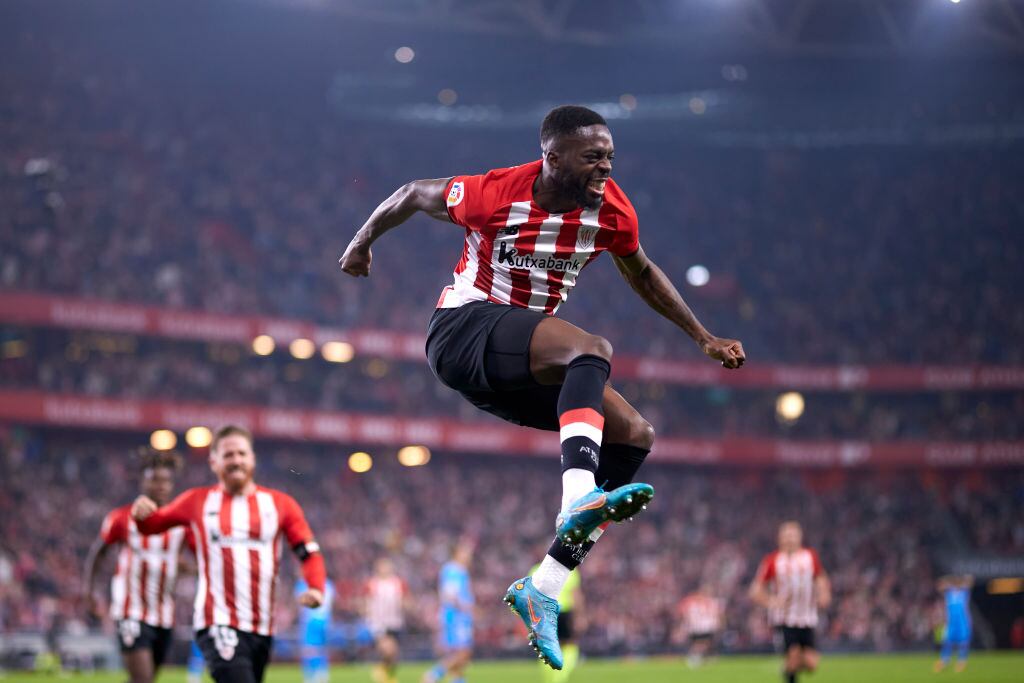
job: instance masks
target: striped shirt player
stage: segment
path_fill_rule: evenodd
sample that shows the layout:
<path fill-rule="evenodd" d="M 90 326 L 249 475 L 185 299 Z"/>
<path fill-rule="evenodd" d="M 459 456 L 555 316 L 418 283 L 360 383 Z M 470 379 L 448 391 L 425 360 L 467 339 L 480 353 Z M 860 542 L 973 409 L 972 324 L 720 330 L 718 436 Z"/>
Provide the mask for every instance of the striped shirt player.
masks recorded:
<path fill-rule="evenodd" d="M 195 547 L 187 528 L 173 528 L 159 534 L 147 536 L 141 533 L 130 515 L 130 505 L 125 505 L 110 512 L 104 520 L 99 537 L 108 545 L 120 544 L 115 573 L 111 580 L 110 617 L 117 622 L 141 622 L 160 629 L 172 629 L 174 624 L 174 589 L 178 572 L 180 551 L 186 544 Z"/>
<path fill-rule="evenodd" d="M 514 306 L 553 315 L 567 298 L 581 271 L 606 250 L 620 257 L 634 254 L 639 247 L 638 223 L 635 211 L 625 194 L 612 179 L 607 180 L 603 202 L 597 208 L 579 208 L 566 213 L 552 213 L 543 210 L 532 201 L 532 186 L 541 169 L 541 160 L 515 167 L 494 170 L 482 175 L 456 176 L 447 184 L 446 203 L 451 221 L 465 228 L 463 252 L 454 272 L 454 283 L 443 290 L 437 308 L 457 308 L 472 301 L 486 301 Z"/>
<path fill-rule="evenodd" d="M 158 534 L 175 527 L 189 526 L 197 544 L 198 578 L 192 625 L 211 674 L 217 683 L 252 683 L 261 681 L 269 660 L 274 629 L 273 612 L 283 544 L 287 543 L 301 561 L 302 574 L 310 589 L 299 598 L 300 605 L 316 607 L 323 603 L 326 578 L 324 561 L 302 509 L 292 497 L 283 492 L 254 484 L 255 458 L 250 433 L 243 428 L 227 425 L 216 432 L 210 448 L 210 465 L 220 482 L 216 485 L 189 489 L 160 509 L 143 496 L 133 502 L 132 515 L 143 534 Z"/>
<path fill-rule="evenodd" d="M 269 637 L 273 635 L 273 606 L 281 560 L 281 546 L 284 541 L 303 559 L 302 567 L 303 575 L 309 585 L 323 590 L 325 582 L 324 564 L 316 542 L 299 505 L 292 497 L 280 491 L 262 487 L 245 496 L 232 496 L 219 485 L 189 489 L 137 525 L 144 533 L 158 534 L 178 526 L 189 525 L 195 538 L 199 571 L 193 617 L 193 629 L 199 631 L 218 626 Z"/>
<path fill-rule="evenodd" d="M 392 574 L 384 576 L 376 575 L 368 580 L 366 586 L 366 621 L 371 631 L 375 637 L 385 634 L 395 637 L 399 636 L 404 627 L 404 602 L 408 592 L 405 582 L 396 575 Z"/>
<path fill-rule="evenodd" d="M 816 552 L 807 548 L 801 548 L 792 552 L 773 551 L 764 557 L 759 567 L 757 576 L 758 580 L 770 585 L 775 599 L 769 610 L 769 619 L 774 626 L 807 629 L 814 629 L 818 624 L 818 610 L 815 595 L 815 579 L 822 575 L 822 566 Z"/>
<path fill-rule="evenodd" d="M 85 564 L 84 583 L 87 601 L 93 614 L 99 614 L 94 592 L 99 567 L 106 555 L 117 547 L 116 566 L 110 582 L 109 616 L 115 621 L 124 666 L 132 680 L 152 680 L 160 669 L 172 640 L 175 610 L 175 587 L 183 547 L 187 545 L 194 549 L 191 533 L 185 528 L 171 529 L 157 535 L 147 536 L 140 531 L 131 516 L 130 505 L 114 509 L 105 516 L 99 534 L 92 546 Z M 180 459 L 176 454 L 151 452 L 142 456 L 141 491 L 156 502 L 164 503 L 170 500 L 173 493 L 176 472 L 180 466 Z"/>
<path fill-rule="evenodd" d="M 713 337 L 697 320 L 663 272 L 653 264 L 640 245 L 637 215 L 627 196 L 611 176 L 614 145 L 604 117 L 582 106 L 561 106 L 548 113 L 541 126 L 542 159 L 485 173 L 409 182 L 378 207 L 350 243 L 339 262 L 344 272 L 354 276 L 370 275 L 372 242 L 419 211 L 462 227 L 464 244 L 450 284 L 441 291 L 428 327 L 426 350 L 430 367 L 439 380 L 479 408 L 515 424 L 561 433 L 564 520 L 556 520 L 556 538 L 536 574 L 514 582 L 506 597 L 532 633 L 531 642 L 554 669 L 562 666 L 557 640 L 557 597 L 572 570 L 581 562 L 606 523 L 626 520 L 641 510 L 654 493 L 650 485 L 630 483 L 653 444 L 653 429 L 607 382 L 611 368 L 611 344 L 554 317 L 586 267 L 606 251 L 629 284 L 650 306 L 680 326 L 708 354 L 734 369 L 745 360 L 740 342 Z M 535 623 L 526 612 L 537 599 L 548 616 Z M 608 487 L 607 496 L 590 499 L 599 480 Z"/>
<path fill-rule="evenodd" d="M 816 670 L 819 659 L 816 648 L 814 631 L 819 621 L 818 608 L 827 606 L 832 598 L 830 584 L 816 551 L 802 545 L 802 527 L 796 521 L 787 521 L 780 525 L 778 533 L 778 549 L 766 555 L 760 563 L 750 589 L 750 596 L 757 603 L 768 608 L 769 618 L 780 634 L 786 657 L 784 669 L 788 683 L 794 683 L 799 672 Z"/>
<path fill-rule="evenodd" d="M 723 608 L 720 600 L 701 592 L 697 592 L 686 596 L 680 602 L 678 608 L 679 613 L 682 618 L 688 636 L 691 640 L 712 638 L 722 628 L 722 618 Z"/>
<path fill-rule="evenodd" d="M 712 596 L 710 587 L 702 585 L 701 589 L 684 597 L 679 604 L 677 610 L 681 620 L 681 630 L 689 641 L 687 660 L 689 668 L 696 668 L 702 665 L 705 657 L 711 654 L 715 644 L 716 636 L 721 630 L 724 610 L 722 601 Z"/>

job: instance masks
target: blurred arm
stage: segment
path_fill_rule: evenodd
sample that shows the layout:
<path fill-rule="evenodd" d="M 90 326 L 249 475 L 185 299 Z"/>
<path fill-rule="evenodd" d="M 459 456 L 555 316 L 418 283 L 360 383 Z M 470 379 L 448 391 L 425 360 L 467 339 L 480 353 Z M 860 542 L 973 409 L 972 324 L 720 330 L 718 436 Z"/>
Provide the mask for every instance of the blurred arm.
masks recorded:
<path fill-rule="evenodd" d="M 308 587 L 307 591 L 299 597 L 299 602 L 308 607 L 317 607 L 323 602 L 326 589 L 326 566 L 318 544 L 315 539 L 301 508 L 295 500 L 289 496 L 283 495 L 277 501 L 282 513 L 282 529 L 288 543 L 292 548 L 301 563 L 301 571 Z"/>
<path fill-rule="evenodd" d="M 700 322 L 663 271 L 648 257 L 641 246 L 630 256 L 613 256 L 614 262 L 620 273 L 638 295 L 653 309 L 679 327 L 694 340 L 705 354 L 719 361 L 727 368 L 739 368 L 745 361 L 745 354 L 739 341 L 718 338 L 711 334 Z"/>
<path fill-rule="evenodd" d="M 133 504 L 131 511 L 131 515 L 135 521 L 138 529 L 142 534 L 149 535 L 158 534 L 176 526 L 188 525 L 192 521 L 189 513 L 194 502 L 193 490 L 189 490 L 182 493 L 166 506 L 157 508 L 154 502 L 145 496 L 139 496 Z"/>
<path fill-rule="evenodd" d="M 773 601 L 771 596 L 767 588 L 766 582 L 758 575 L 752 582 L 748 592 L 750 599 L 756 604 L 762 607 L 767 608 L 772 607 Z"/>
<path fill-rule="evenodd" d="M 98 565 L 104 561 L 111 547 L 101 536 L 96 538 L 90 548 L 85 564 L 83 578 L 83 595 L 88 611 L 99 617 L 98 601 L 96 599 L 95 587 Z"/>
<path fill-rule="evenodd" d="M 828 607 L 831 602 L 831 585 L 827 573 L 821 572 L 815 579 L 815 590 L 818 606 L 823 609 Z"/>

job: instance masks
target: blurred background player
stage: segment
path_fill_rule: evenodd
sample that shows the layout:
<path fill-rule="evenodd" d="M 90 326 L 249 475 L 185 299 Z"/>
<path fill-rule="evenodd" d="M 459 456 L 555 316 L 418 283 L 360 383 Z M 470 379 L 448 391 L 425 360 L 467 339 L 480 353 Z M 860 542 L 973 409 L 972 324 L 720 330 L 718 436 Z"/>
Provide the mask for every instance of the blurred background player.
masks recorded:
<path fill-rule="evenodd" d="M 941 646 L 940 660 L 935 663 L 935 672 L 941 671 L 950 663 L 953 648 L 957 648 L 957 662 L 954 669 L 959 673 L 966 669 L 972 631 L 969 605 L 970 593 L 974 580 L 972 576 L 946 576 L 939 579 L 936 586 L 943 596 L 945 607 L 945 624 Z"/>
<path fill-rule="evenodd" d="M 190 642 L 190 649 L 186 667 L 186 679 L 187 683 L 201 683 L 204 666 L 204 661 L 202 653 L 197 644 L 194 638 Z"/>
<path fill-rule="evenodd" d="M 333 583 L 328 579 L 325 583 L 323 602 L 317 607 L 300 607 L 298 622 L 300 645 L 300 661 L 304 683 L 326 683 L 329 679 L 329 656 L 327 647 L 328 635 L 331 623 L 332 609 L 335 593 Z M 299 578 L 294 587 L 295 598 L 300 598 L 309 591 L 309 584 L 304 580 Z"/>
<path fill-rule="evenodd" d="M 723 626 L 724 607 L 721 600 L 714 597 L 710 585 L 705 583 L 696 591 L 684 597 L 677 606 L 680 619 L 680 629 L 688 644 L 688 653 L 687 662 L 690 668 L 697 668 L 703 664 L 707 656 L 712 652 L 716 638 Z"/>
<path fill-rule="evenodd" d="M 176 527 L 191 525 L 196 538 L 199 577 L 194 606 L 193 627 L 211 675 L 217 683 L 256 683 L 262 680 L 271 652 L 273 628 L 273 597 L 280 566 L 279 541 L 282 534 L 301 562 L 302 572 L 310 588 L 297 599 L 303 607 L 316 607 L 323 603 L 326 577 L 323 558 L 300 506 L 292 497 L 278 490 L 257 486 L 253 479 L 255 464 L 251 433 L 239 426 L 225 426 L 216 432 L 210 446 L 209 464 L 219 484 L 189 489 L 162 508 L 147 496 L 141 496 L 131 505 L 131 515 L 142 534 L 158 534 Z"/>
<path fill-rule="evenodd" d="M 105 518 L 99 535 L 90 549 L 84 571 L 85 600 L 90 613 L 100 617 L 99 601 L 96 596 L 95 587 L 98 566 L 114 546 L 120 546 L 115 573 L 111 580 L 110 615 L 115 622 L 123 661 L 131 683 L 148 683 L 154 680 L 171 643 L 174 618 L 174 590 L 179 567 L 179 556 L 182 546 L 191 541 L 187 528 L 178 527 L 153 536 L 146 536 L 140 532 L 130 514 L 131 505 L 125 505 L 111 511 Z M 157 506 L 167 505 L 173 493 L 176 475 L 182 464 L 178 454 L 167 452 L 150 452 L 143 455 L 140 491 Z"/>
<path fill-rule="evenodd" d="M 436 683 L 449 675 L 451 683 L 465 683 L 465 670 L 471 658 L 473 642 L 473 614 L 475 601 L 473 595 L 469 571 L 473 550 L 472 545 L 466 541 L 460 541 L 454 549 L 451 560 L 443 565 L 439 574 L 439 645 L 441 653 L 441 660 L 423 676 L 422 683 Z"/>
<path fill-rule="evenodd" d="M 829 581 L 816 552 L 802 546 L 802 528 L 797 521 L 787 521 L 780 525 L 778 533 L 778 550 L 768 554 L 761 562 L 750 588 L 750 597 L 755 603 L 768 609 L 771 622 L 781 633 L 785 657 L 783 674 L 787 683 L 794 683 L 800 671 L 813 672 L 818 667 L 819 655 L 815 646 L 815 628 L 818 623 L 818 609 L 827 607 L 831 600 L 831 589 Z"/>
<path fill-rule="evenodd" d="M 396 574 L 392 560 L 385 558 L 381 558 L 375 563 L 374 574 L 367 582 L 366 591 L 366 619 L 374 638 L 380 662 L 373 670 L 373 680 L 377 683 L 395 683 L 397 679 L 396 669 L 399 658 L 399 639 L 404 626 L 404 611 L 407 589 L 405 582 Z"/>
<path fill-rule="evenodd" d="M 542 678 L 547 683 L 562 683 L 568 680 L 579 663 L 580 655 L 577 634 L 585 630 L 584 613 L 584 598 L 581 589 L 580 572 L 578 568 L 572 571 L 557 598 L 559 609 L 557 632 L 563 655 L 563 668 L 559 670 L 553 669 L 541 662 Z M 538 563 L 531 570 L 531 575 L 541 567 Z"/>

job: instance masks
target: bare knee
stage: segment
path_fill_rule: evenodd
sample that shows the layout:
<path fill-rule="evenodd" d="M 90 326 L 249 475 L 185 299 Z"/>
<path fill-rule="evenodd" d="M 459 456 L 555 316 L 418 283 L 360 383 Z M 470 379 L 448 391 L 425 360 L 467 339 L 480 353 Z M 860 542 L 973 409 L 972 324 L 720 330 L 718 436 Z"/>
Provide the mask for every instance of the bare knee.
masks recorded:
<path fill-rule="evenodd" d="M 576 349 L 579 355 L 592 355 L 600 357 L 610 362 L 613 354 L 613 348 L 610 342 L 606 339 L 598 335 L 587 334 L 580 341 Z"/>
<path fill-rule="evenodd" d="M 629 444 L 648 451 L 652 449 L 655 438 L 655 431 L 652 425 L 637 412 L 630 421 L 629 428 Z"/>

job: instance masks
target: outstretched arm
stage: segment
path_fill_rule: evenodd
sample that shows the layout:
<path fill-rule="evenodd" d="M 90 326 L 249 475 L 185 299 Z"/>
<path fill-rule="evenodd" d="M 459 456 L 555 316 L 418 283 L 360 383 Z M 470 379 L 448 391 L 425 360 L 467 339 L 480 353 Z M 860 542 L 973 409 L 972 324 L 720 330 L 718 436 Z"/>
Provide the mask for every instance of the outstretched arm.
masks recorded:
<path fill-rule="evenodd" d="M 384 233 L 400 225 L 418 212 L 423 212 L 436 219 L 450 221 L 445 202 L 445 189 L 451 178 L 416 180 L 405 184 L 378 206 L 350 242 L 339 262 L 343 272 L 353 276 L 369 276 L 372 257 L 370 246 Z"/>
<path fill-rule="evenodd" d="M 616 267 L 630 285 L 650 307 L 678 326 L 694 340 L 705 354 L 721 362 L 724 367 L 734 369 L 744 365 L 745 353 L 739 341 L 717 337 L 708 332 L 696 317 L 664 272 L 646 256 L 642 246 L 631 256 L 613 256 Z"/>
<path fill-rule="evenodd" d="M 167 505 L 160 507 L 151 499 L 144 495 L 139 495 L 132 504 L 130 512 L 131 516 L 135 521 L 138 529 L 144 535 L 158 534 L 176 526 L 188 525 L 193 517 L 197 517 L 195 489 L 189 489 L 182 493 Z"/>

